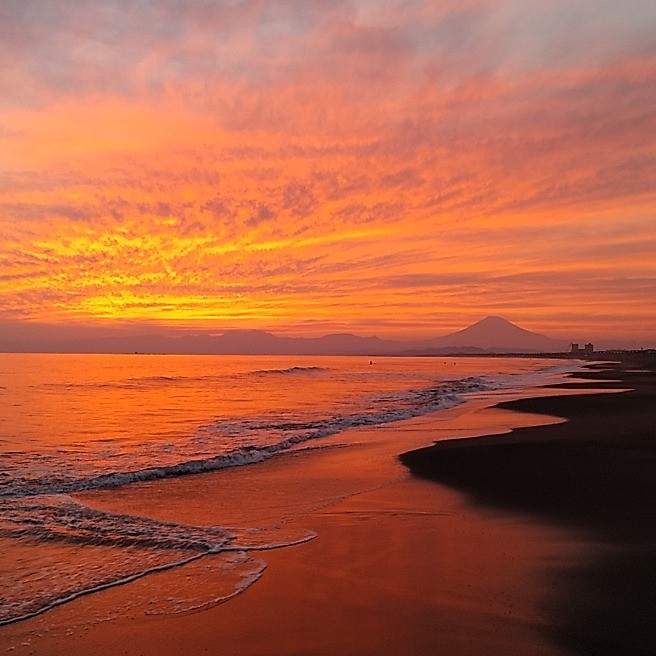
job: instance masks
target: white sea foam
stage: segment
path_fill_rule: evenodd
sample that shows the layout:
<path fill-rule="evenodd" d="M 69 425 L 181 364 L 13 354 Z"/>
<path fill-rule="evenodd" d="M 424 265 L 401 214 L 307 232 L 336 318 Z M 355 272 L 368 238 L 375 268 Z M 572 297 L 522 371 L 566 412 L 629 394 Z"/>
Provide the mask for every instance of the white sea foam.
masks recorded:
<path fill-rule="evenodd" d="M 177 602 L 178 609 L 218 602 L 241 591 L 256 580 L 264 569 L 262 561 L 250 557 L 248 553 L 299 544 L 316 536 L 310 531 L 274 528 L 268 529 L 231 528 L 213 526 L 194 526 L 92 509 L 64 495 L 41 495 L 0 501 L 0 535 L 11 556 L 12 549 L 21 557 L 14 559 L 14 567 L 3 573 L 3 585 L 0 591 L 0 626 L 34 616 L 84 595 L 132 582 L 147 575 L 186 565 L 206 556 L 227 555 L 220 562 L 224 580 L 229 572 L 230 585 L 219 586 L 220 594 L 211 588 L 202 601 L 191 602 L 187 596 Z M 152 614 L 163 601 L 157 599 L 148 602 L 148 609 Z M 24 557 L 26 551 L 36 554 L 28 559 Z"/>
<path fill-rule="evenodd" d="M 382 392 L 362 397 L 359 412 L 327 415 L 321 413 L 314 420 L 311 413 L 271 413 L 262 417 L 223 418 L 198 428 L 190 439 L 149 445 L 147 450 L 129 449 L 119 440 L 113 450 L 106 440 L 97 443 L 95 450 L 88 448 L 86 452 L 60 450 L 54 458 L 52 454 L 16 454 L 15 458 L 8 457 L 11 475 L 0 480 L 0 497 L 42 494 L 55 494 L 119 486 L 127 484 L 208 472 L 262 462 L 303 442 L 332 436 L 352 428 L 381 425 L 408 419 L 451 407 L 462 402 L 465 394 L 497 387 L 503 383 L 490 377 L 466 377 L 426 389 Z M 135 468 L 134 462 L 143 464 Z"/>
<path fill-rule="evenodd" d="M 452 361 L 396 359 L 370 366 L 355 359 L 304 360 L 223 358 L 139 359 L 115 357 L 107 367 L 86 368 L 62 358 L 52 371 L 37 358 L 33 364 L 37 373 L 20 389 L 22 370 L 14 378 L 0 368 L 4 399 L 8 400 L 0 431 L 0 547 L 6 558 L 0 561 L 0 624 L 30 617 L 89 593 L 129 583 L 134 589 L 129 608 L 117 609 L 117 613 L 157 613 L 178 612 L 221 602 L 253 583 L 266 567 L 253 553 L 309 540 L 313 533 L 276 529 L 236 529 L 219 526 L 195 526 L 91 509 L 69 498 L 66 493 L 194 474 L 258 463 L 305 443 L 328 438 L 354 428 L 379 426 L 452 407 L 476 392 L 536 384 L 544 375 L 544 366 L 522 362 Z M 173 587 L 165 598 L 158 593 L 172 569 L 182 568 L 183 578 L 170 575 Z M 562 368 L 550 367 L 547 371 L 562 372 Z"/>

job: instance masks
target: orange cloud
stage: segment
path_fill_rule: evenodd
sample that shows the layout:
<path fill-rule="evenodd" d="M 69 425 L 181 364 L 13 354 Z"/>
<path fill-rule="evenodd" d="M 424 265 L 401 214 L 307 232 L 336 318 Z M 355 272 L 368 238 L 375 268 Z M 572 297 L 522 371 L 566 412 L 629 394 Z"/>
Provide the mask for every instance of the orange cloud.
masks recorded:
<path fill-rule="evenodd" d="M 305 332 L 348 329 L 392 335 L 433 335 L 489 313 L 506 314 L 528 325 L 584 329 L 589 334 L 652 336 L 656 304 L 653 212 L 656 183 L 656 53 L 654 16 L 605 3 L 605 13 L 582 0 L 571 3 L 468 2 L 452 3 L 297 2 L 177 3 L 61 3 L 56 12 L 44 3 L 11 0 L 0 9 L 8 38 L 0 55 L 0 81 L 7 90 L 0 102 L 0 319 L 57 323 L 145 322 L 165 326 L 215 329 L 242 326 Z"/>

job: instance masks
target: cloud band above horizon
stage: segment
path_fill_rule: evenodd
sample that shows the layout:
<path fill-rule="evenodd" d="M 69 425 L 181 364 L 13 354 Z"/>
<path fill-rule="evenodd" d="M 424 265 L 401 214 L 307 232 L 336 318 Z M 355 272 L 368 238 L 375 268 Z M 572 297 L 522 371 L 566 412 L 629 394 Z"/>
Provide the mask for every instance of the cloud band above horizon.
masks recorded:
<path fill-rule="evenodd" d="M 486 314 L 503 314 L 556 336 L 561 329 L 594 336 L 649 338 L 656 323 L 656 109 L 656 13 L 652 3 L 479 1 L 449 2 L 291 0 L 51 2 L 7 0 L 0 9 L 0 322 L 81 326 L 139 324 L 196 329 L 255 327 L 304 334 L 342 330 L 417 338 L 460 327 Z"/>

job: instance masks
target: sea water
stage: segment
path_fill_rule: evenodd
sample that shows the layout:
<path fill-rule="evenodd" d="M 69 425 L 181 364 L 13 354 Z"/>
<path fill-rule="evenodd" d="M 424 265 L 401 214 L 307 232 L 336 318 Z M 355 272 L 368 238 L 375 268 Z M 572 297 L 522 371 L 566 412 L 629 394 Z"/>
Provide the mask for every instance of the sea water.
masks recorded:
<path fill-rule="evenodd" d="M 272 527 L 197 526 L 89 508 L 74 495 L 79 492 L 175 478 L 263 462 L 280 454 L 312 445 L 322 447 L 344 437 L 346 429 L 380 426 L 450 408 L 485 390 L 523 388 L 572 365 L 536 359 L 498 358 L 404 358 L 310 357 L 0 354 L 0 625 L 27 619 L 86 594 L 127 583 L 136 586 L 130 613 L 166 613 L 186 611 L 230 598 L 257 580 L 266 566 L 257 553 L 313 539 L 311 532 Z M 145 580 L 156 573 L 184 566 L 186 586 L 178 582 L 175 594 L 166 599 L 150 598 Z M 211 597 L 195 598 L 195 577 L 216 582 Z"/>

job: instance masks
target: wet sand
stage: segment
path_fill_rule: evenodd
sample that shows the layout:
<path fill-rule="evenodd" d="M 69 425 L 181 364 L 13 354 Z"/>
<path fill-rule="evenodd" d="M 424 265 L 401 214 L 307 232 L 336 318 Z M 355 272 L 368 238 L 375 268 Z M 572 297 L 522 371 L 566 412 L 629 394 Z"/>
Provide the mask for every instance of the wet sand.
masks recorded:
<path fill-rule="evenodd" d="M 560 635 L 563 623 L 563 580 L 571 587 L 570 573 L 583 571 L 598 546 L 598 537 L 580 534 L 580 529 L 534 519 L 532 513 L 513 514 L 470 503 L 470 488 L 465 494 L 413 475 L 399 461 L 397 454 L 441 440 L 499 433 L 498 441 L 515 438 L 514 427 L 559 423 L 559 419 L 492 407 L 500 397 L 492 396 L 443 413 L 373 430 L 355 430 L 327 447 L 291 453 L 256 466 L 77 495 L 81 501 L 93 507 L 197 524 L 237 526 L 276 526 L 284 530 L 313 530 L 318 537 L 306 544 L 253 554 L 268 564 L 261 579 L 231 601 L 185 614 L 152 615 L 121 611 L 145 593 L 163 598 L 185 583 L 185 566 L 84 597 L 34 618 L 0 629 L 0 650 L 17 654 L 75 655 L 80 654 L 414 654 L 555 656 L 570 653 Z M 196 578 L 197 594 L 212 597 L 214 581 Z M 574 390 L 540 390 L 538 394 L 578 393 Z M 419 460 L 434 461 L 432 452 L 420 451 Z"/>
<path fill-rule="evenodd" d="M 589 382 L 558 385 L 561 390 L 594 387 L 603 390 L 628 387 L 632 390 L 614 394 L 523 399 L 500 404 L 499 408 L 564 417 L 569 421 L 558 425 L 519 428 L 501 439 L 494 435 L 459 441 L 446 441 L 429 448 L 404 454 L 401 459 L 415 474 L 465 492 L 478 506 L 506 509 L 581 533 L 590 541 L 591 558 L 588 563 L 576 565 L 561 573 L 557 594 L 548 606 L 553 639 L 577 654 L 609 654 L 652 655 L 656 653 L 656 474 L 656 373 L 607 364 L 594 367 L 582 376 Z"/>

